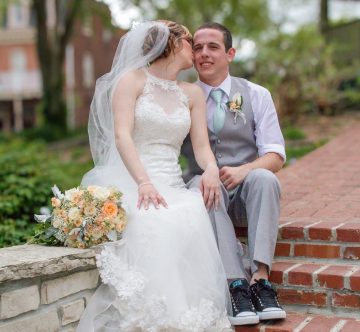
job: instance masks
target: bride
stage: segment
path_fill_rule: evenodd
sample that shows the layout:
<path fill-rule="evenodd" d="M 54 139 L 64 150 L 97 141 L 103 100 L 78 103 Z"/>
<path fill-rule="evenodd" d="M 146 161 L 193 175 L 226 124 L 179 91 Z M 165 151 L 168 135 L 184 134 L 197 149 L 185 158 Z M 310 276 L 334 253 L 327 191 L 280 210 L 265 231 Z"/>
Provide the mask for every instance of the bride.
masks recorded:
<path fill-rule="evenodd" d="M 110 72 L 98 80 L 91 108 L 89 123 L 90 144 L 95 166 L 83 179 L 82 185 L 116 186 L 124 193 L 123 200 L 127 207 L 128 225 L 121 240 L 103 245 L 96 262 L 103 282 L 90 300 L 77 328 L 79 332 L 102 331 L 220 331 L 230 327 L 227 317 L 228 301 L 227 282 L 206 208 L 219 203 L 219 180 L 218 169 L 207 138 L 205 103 L 201 90 L 193 84 L 177 81 L 176 77 L 179 72 L 192 66 L 192 37 L 185 27 L 171 21 L 154 21 L 140 24 L 126 34 L 121 40 Z M 189 131 L 198 164 L 204 169 L 199 191 L 187 190 L 182 179 L 178 159 L 182 143 Z"/>

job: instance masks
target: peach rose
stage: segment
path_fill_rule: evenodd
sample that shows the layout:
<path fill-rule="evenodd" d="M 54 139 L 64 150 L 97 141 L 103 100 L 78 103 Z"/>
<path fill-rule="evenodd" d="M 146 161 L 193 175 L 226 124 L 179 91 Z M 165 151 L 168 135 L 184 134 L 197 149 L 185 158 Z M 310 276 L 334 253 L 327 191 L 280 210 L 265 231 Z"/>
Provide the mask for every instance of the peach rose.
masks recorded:
<path fill-rule="evenodd" d="M 78 243 L 77 246 L 77 248 L 84 249 L 85 247 L 85 243 Z"/>
<path fill-rule="evenodd" d="M 82 198 L 82 191 L 77 191 L 79 192 L 74 192 L 71 197 L 71 199 L 72 203 L 78 204 Z"/>
<path fill-rule="evenodd" d="M 82 220 L 81 219 L 77 219 L 74 223 L 74 224 L 76 227 L 80 227 L 82 224 Z"/>
<path fill-rule="evenodd" d="M 79 199 L 81 200 L 76 204 L 81 208 L 83 208 L 85 205 L 85 201 L 83 199 Z"/>
<path fill-rule="evenodd" d="M 117 224 L 116 224 L 115 228 L 117 232 L 122 232 L 125 228 L 125 223 L 119 223 Z"/>
<path fill-rule="evenodd" d="M 235 109 L 237 106 L 235 102 L 231 102 L 230 104 L 230 108 L 233 109 Z"/>
<path fill-rule="evenodd" d="M 105 202 L 102 208 L 102 211 L 106 217 L 114 217 L 116 216 L 118 212 L 118 208 L 116 204 L 110 201 L 106 201 L 108 202 Z"/>
<path fill-rule="evenodd" d="M 51 198 L 51 203 L 53 207 L 60 207 L 61 203 L 61 202 L 58 198 L 54 197 Z"/>

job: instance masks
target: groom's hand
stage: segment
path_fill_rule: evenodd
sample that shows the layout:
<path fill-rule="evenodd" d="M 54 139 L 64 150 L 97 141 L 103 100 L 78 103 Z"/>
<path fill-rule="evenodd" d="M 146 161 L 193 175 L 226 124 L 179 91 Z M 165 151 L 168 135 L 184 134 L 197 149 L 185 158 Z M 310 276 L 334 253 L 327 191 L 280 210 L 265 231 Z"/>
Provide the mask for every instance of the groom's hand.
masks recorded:
<path fill-rule="evenodd" d="M 227 190 L 230 190 L 234 188 L 238 185 L 242 183 L 251 170 L 251 167 L 246 164 L 239 166 L 235 167 L 225 166 L 220 169 L 220 179 L 221 181 L 224 185 Z"/>

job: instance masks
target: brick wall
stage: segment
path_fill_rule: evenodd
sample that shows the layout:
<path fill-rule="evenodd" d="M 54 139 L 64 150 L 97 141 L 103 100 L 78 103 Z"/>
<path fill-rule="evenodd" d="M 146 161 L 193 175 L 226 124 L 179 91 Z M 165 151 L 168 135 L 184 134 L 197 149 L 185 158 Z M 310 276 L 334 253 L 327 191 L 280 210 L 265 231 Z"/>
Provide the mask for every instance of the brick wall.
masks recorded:
<path fill-rule="evenodd" d="M 35 331 L 62 331 L 66 332 L 75 331 L 78 322 L 89 299 L 99 284 L 99 276 L 95 263 L 95 250 L 91 249 L 87 250 L 57 247 L 47 247 L 35 245 L 23 245 L 0 249 L 0 332 Z"/>

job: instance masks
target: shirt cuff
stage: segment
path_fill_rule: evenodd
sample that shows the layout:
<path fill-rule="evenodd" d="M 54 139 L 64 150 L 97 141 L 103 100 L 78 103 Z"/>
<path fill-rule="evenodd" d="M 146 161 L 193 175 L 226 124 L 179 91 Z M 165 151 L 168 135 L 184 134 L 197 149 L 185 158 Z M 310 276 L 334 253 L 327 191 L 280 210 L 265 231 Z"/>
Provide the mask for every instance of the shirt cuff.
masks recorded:
<path fill-rule="evenodd" d="M 263 146 L 258 148 L 258 152 L 260 157 L 270 152 L 276 153 L 279 154 L 283 159 L 285 163 L 286 161 L 286 155 L 284 146 L 280 144 L 267 144 Z"/>

